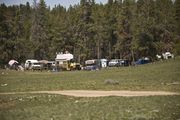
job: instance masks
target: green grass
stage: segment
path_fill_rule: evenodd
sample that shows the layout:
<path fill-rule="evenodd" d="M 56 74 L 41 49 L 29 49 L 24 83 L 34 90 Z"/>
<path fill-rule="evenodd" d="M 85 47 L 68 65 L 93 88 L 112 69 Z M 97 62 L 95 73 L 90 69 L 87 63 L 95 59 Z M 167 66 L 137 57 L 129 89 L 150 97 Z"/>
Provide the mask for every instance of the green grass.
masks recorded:
<path fill-rule="evenodd" d="M 67 96 L 58 95 L 38 94 L 22 94 L 20 95 L 0 95 L 0 120 L 180 120 L 180 96 L 160 96 L 138 97 L 109 97 L 87 98 L 79 98 Z M 83 71 L 61 72 L 57 73 L 45 72 L 24 72 L 0 70 L 0 92 L 28 91 L 47 90 L 64 90 L 77 89 L 104 90 L 149 90 L 153 91 L 160 90 L 178 92 L 180 92 L 180 58 L 176 58 L 175 60 L 171 60 L 144 65 L 140 66 L 130 67 L 114 68 L 110 68 L 98 71 Z"/>
<path fill-rule="evenodd" d="M 0 84 L 7 84 L 7 86 L 0 86 L 0 92 L 23 91 L 49 90 L 65 90 L 74 89 L 79 90 L 77 89 L 104 90 L 156 90 L 173 91 L 180 92 L 180 56 L 178 58 L 161 62 L 154 63 L 150 64 L 131 67 L 110 68 L 97 71 L 76 71 L 52 73 L 53 72 L 32 72 L 28 71 L 24 72 L 14 71 L 10 71 L 0 70 Z M 108 80 L 117 82 L 119 84 L 106 83 Z"/>
<path fill-rule="evenodd" d="M 180 96 L 165 96 L 143 97 L 134 97 L 130 98 L 126 97 L 110 97 L 88 98 L 81 98 L 69 97 L 58 95 L 36 94 L 29 95 L 14 95 L 8 96 L 0 95 L 0 114 L 1 120 L 180 120 Z"/>

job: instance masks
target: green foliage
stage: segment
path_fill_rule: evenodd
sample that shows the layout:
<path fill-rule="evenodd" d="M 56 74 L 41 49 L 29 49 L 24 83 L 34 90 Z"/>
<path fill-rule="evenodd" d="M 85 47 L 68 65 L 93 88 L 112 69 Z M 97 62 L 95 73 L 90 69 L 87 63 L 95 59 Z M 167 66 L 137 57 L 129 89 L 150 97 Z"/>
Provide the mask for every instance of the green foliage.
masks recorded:
<path fill-rule="evenodd" d="M 130 60 L 148 56 L 154 59 L 156 54 L 160 54 L 167 51 L 173 52 L 178 50 L 176 43 L 180 43 L 177 40 L 179 33 L 179 1 L 172 2 L 171 0 L 137 0 L 139 1 L 131 0 L 109 0 L 107 4 L 104 5 L 100 4 L 95 4 L 95 0 L 81 0 L 80 5 L 70 6 L 67 10 L 63 6 L 57 5 L 50 10 L 46 7 L 46 3 L 42 0 L 38 4 L 35 0 L 34 6 L 30 7 L 29 2 L 25 5 L 13 6 L 5 6 L 3 3 L 0 7 L 0 49 L 1 53 L 0 60 L 0 65 L 4 65 L 11 59 L 15 59 L 22 62 L 29 58 L 54 60 L 56 52 L 65 52 L 66 50 L 75 55 L 76 61 L 83 63 L 85 59 L 105 58 L 109 59 L 116 58 L 125 58 Z M 148 43 L 146 44 L 140 44 L 142 43 Z"/>
<path fill-rule="evenodd" d="M 48 58 L 49 44 L 50 43 L 48 33 L 48 18 L 46 5 L 44 1 L 45 0 L 40 0 L 40 4 L 39 2 L 38 6 L 35 4 L 33 20 L 31 31 L 32 31 L 31 34 L 31 41 L 33 46 L 34 54 L 34 58 L 39 59 L 46 59 Z"/>
<path fill-rule="evenodd" d="M 180 1 L 179 0 L 175 0 L 175 17 L 177 24 L 177 31 L 178 33 L 176 34 L 180 35 Z"/>

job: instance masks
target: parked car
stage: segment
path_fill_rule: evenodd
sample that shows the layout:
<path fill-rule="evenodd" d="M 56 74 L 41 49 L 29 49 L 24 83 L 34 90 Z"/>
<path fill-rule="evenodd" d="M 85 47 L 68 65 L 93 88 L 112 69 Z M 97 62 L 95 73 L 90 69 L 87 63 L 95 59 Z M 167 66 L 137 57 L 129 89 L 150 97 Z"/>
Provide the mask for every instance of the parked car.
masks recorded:
<path fill-rule="evenodd" d="M 31 67 L 32 70 L 42 70 L 43 67 L 42 64 L 38 63 L 33 63 Z"/>
<path fill-rule="evenodd" d="M 129 66 L 130 63 L 129 60 L 125 59 L 120 59 L 117 65 L 116 64 L 117 67 L 124 66 Z"/>
<path fill-rule="evenodd" d="M 111 61 L 110 59 L 108 66 L 111 67 L 115 67 L 120 65 L 121 64 L 120 61 L 121 63 L 120 59 L 112 59 Z"/>
<path fill-rule="evenodd" d="M 88 70 L 99 70 L 100 68 L 100 61 L 96 59 L 92 59 L 94 60 L 86 60 L 85 63 L 85 68 L 83 69 Z"/>
<path fill-rule="evenodd" d="M 146 57 L 145 58 L 137 59 L 139 60 L 134 63 L 137 64 L 137 65 L 150 63 L 150 59 Z"/>

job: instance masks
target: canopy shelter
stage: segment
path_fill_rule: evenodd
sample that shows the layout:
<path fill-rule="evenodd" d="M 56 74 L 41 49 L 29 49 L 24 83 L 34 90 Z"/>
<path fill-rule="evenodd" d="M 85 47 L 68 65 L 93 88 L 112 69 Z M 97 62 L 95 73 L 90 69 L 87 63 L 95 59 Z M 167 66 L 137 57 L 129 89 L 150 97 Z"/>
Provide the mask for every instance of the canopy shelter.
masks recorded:
<path fill-rule="evenodd" d="M 48 64 L 50 62 L 46 60 L 40 60 L 39 63 L 46 64 Z"/>
<path fill-rule="evenodd" d="M 15 60 L 10 60 L 8 63 L 10 69 L 12 69 L 24 71 L 24 68 L 19 64 L 20 63 Z"/>
<path fill-rule="evenodd" d="M 15 60 L 11 60 L 7 63 L 11 66 L 15 64 L 17 64 L 19 63 Z"/>

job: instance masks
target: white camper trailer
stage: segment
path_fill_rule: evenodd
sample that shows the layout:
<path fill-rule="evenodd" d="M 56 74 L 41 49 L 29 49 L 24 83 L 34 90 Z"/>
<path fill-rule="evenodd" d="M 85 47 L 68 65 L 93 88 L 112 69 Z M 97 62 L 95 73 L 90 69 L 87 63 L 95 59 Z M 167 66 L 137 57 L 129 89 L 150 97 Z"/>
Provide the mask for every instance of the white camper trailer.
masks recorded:
<path fill-rule="evenodd" d="M 37 61 L 39 60 L 29 59 L 27 61 L 26 59 L 25 65 L 25 69 L 28 70 L 41 70 L 42 69 L 42 65 Z"/>
<path fill-rule="evenodd" d="M 75 57 L 73 55 L 69 53 L 66 54 L 60 53 L 59 52 L 56 56 L 55 61 L 56 67 L 60 69 L 66 70 L 70 70 L 70 60 L 71 60 Z"/>
<path fill-rule="evenodd" d="M 57 69 L 66 70 L 81 70 L 81 65 L 80 64 L 75 62 L 74 60 L 74 56 L 71 54 L 67 52 L 65 54 L 61 53 L 57 54 L 55 60 L 55 64 Z"/>

